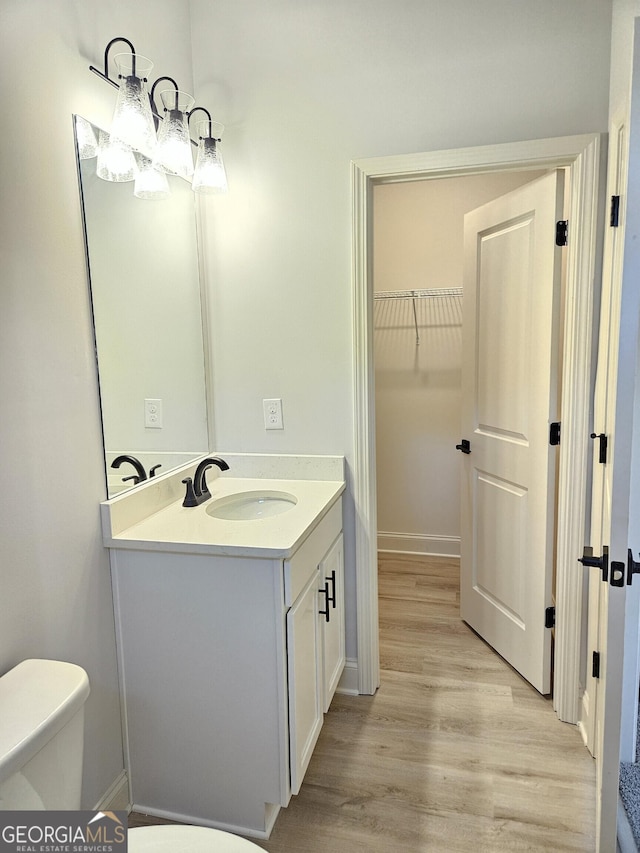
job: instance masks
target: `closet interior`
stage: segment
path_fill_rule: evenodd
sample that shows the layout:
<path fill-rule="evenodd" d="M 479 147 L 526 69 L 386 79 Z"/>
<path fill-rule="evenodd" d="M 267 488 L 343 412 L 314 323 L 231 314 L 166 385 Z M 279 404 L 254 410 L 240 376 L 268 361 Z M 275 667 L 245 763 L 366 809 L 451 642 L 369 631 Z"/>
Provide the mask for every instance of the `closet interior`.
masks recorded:
<path fill-rule="evenodd" d="M 460 540 L 459 454 L 455 448 L 460 439 L 463 295 L 463 258 L 464 214 L 542 175 L 540 171 L 518 171 L 380 184 L 374 188 L 373 225 L 373 297 L 377 479 L 378 549 L 387 551 L 454 556 L 459 554 Z"/>

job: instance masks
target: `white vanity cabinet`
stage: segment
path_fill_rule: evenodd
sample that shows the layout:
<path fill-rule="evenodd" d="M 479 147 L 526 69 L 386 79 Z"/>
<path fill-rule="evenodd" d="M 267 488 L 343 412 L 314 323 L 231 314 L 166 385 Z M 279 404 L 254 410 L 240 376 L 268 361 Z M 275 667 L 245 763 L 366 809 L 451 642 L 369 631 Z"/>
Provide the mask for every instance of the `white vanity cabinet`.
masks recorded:
<path fill-rule="evenodd" d="M 119 539 L 113 536 L 111 557 L 128 769 L 133 807 L 147 813 L 267 838 L 278 812 L 299 789 L 323 722 L 323 717 L 344 665 L 344 609 L 342 601 L 342 505 L 338 496 L 290 556 L 221 553 L 173 544 L 170 551 L 135 539 L 131 529 Z M 317 612 L 325 606 L 325 579 L 335 572 L 336 606 L 330 602 L 330 622 Z"/>

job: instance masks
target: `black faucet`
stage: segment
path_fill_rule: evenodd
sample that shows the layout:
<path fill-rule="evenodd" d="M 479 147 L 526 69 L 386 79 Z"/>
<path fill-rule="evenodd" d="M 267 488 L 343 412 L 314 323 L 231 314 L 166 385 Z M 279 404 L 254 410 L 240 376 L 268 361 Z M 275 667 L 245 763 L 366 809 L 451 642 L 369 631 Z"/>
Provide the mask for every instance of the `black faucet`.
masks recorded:
<path fill-rule="evenodd" d="M 206 480 L 206 471 L 215 464 L 222 471 L 229 470 L 229 465 L 222 459 L 218 457 L 208 457 L 200 462 L 197 467 L 193 479 L 189 477 L 181 481 L 186 485 L 186 493 L 182 505 L 186 507 L 191 507 L 200 505 L 211 497 Z"/>
<path fill-rule="evenodd" d="M 129 455 L 120 455 L 111 463 L 111 467 L 118 469 L 123 462 L 129 462 L 136 470 L 136 474 L 121 478 L 124 482 L 128 480 L 133 480 L 135 485 L 147 479 L 147 475 L 143 466 L 136 457 Z"/>

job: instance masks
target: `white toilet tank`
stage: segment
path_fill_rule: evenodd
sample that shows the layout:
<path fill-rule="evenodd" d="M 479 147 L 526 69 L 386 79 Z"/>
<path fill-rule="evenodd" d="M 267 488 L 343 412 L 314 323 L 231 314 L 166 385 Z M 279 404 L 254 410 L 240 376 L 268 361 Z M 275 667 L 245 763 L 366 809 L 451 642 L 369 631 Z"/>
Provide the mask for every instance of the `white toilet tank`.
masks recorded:
<path fill-rule="evenodd" d="M 84 719 L 84 704 L 90 692 L 87 674 L 80 666 L 65 662 L 33 659 L 24 661 L 0 678 L 0 810 L 20 809 L 74 810 L 80 808 Z"/>

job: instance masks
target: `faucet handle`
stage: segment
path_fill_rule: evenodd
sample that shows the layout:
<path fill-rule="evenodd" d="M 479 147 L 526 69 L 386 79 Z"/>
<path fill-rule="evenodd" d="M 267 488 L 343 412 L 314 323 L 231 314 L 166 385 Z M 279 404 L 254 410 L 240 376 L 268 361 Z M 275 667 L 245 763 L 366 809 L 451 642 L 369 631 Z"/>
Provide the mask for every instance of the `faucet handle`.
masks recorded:
<path fill-rule="evenodd" d="M 186 493 L 183 501 L 182 506 L 187 507 L 191 507 L 198 506 L 200 502 L 195 493 L 193 485 L 193 481 L 191 477 L 187 477 L 181 481 L 186 485 Z"/>
<path fill-rule="evenodd" d="M 149 472 L 149 476 L 150 478 L 155 476 L 155 474 L 156 470 L 163 466 L 159 463 L 150 468 Z"/>

